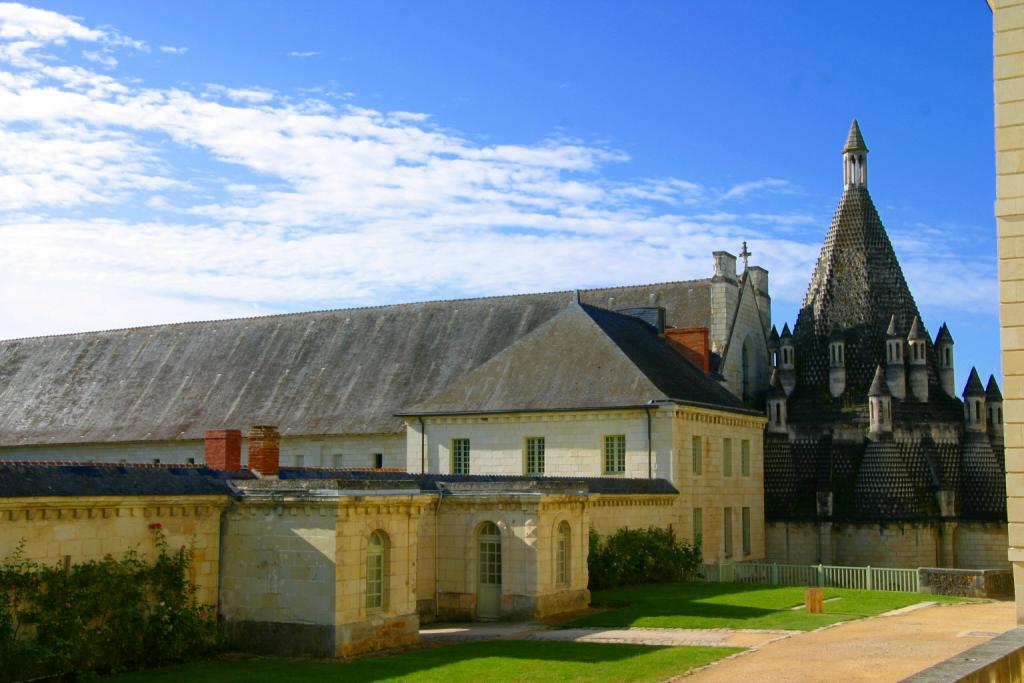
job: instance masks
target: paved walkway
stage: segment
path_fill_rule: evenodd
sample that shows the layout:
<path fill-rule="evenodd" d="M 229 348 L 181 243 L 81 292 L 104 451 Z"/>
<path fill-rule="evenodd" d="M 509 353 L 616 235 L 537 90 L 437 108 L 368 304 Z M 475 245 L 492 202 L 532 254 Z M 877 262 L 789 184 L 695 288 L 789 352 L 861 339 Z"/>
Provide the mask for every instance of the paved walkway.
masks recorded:
<path fill-rule="evenodd" d="M 834 626 L 773 641 L 676 680 L 692 683 L 755 681 L 767 683 L 795 683 L 813 681 L 873 682 L 878 681 L 897 681 L 1015 627 L 1015 605 L 1011 602 L 951 605 L 944 604 L 851 622 L 844 622 Z"/>
<path fill-rule="evenodd" d="M 667 646 L 757 647 L 800 632 L 794 631 L 746 630 L 736 629 L 684 629 L 662 628 L 634 628 L 614 629 L 581 628 L 577 629 L 558 629 L 530 632 L 522 638 L 533 640 L 557 640 L 566 641 Z"/>

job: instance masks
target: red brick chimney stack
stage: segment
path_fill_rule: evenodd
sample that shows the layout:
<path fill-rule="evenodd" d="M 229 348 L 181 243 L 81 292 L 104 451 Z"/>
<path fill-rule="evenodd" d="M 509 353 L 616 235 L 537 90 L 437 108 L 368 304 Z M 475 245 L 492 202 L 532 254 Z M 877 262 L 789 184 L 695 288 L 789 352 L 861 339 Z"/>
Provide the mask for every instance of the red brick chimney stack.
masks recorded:
<path fill-rule="evenodd" d="M 276 427 L 272 426 L 259 426 L 253 425 L 249 431 L 248 440 L 249 455 L 248 460 L 249 469 L 263 476 L 272 476 L 276 477 L 279 473 L 279 440 L 280 436 Z"/>
<path fill-rule="evenodd" d="M 241 467 L 241 442 L 242 436 L 240 430 L 208 430 L 205 435 L 204 444 L 204 458 L 206 466 L 211 469 L 223 471 L 238 471 Z"/>

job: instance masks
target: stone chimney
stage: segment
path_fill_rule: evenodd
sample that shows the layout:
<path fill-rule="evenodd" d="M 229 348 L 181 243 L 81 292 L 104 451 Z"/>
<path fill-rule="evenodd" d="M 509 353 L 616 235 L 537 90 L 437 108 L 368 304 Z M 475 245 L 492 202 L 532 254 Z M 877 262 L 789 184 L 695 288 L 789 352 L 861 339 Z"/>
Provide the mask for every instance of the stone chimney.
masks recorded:
<path fill-rule="evenodd" d="M 713 251 L 714 265 L 714 278 L 722 278 L 729 280 L 735 283 L 737 281 L 736 262 L 737 257 L 725 251 Z"/>
<path fill-rule="evenodd" d="M 205 433 L 204 444 L 204 459 L 207 467 L 214 470 L 225 471 L 237 471 L 241 469 L 241 442 L 242 436 L 240 430 L 209 430 Z"/>
<path fill-rule="evenodd" d="M 868 393 L 869 415 L 869 438 L 876 442 L 887 435 L 891 435 L 893 427 L 892 420 L 891 395 L 881 366 L 877 366 L 873 381 Z"/>
<path fill-rule="evenodd" d="M 706 373 L 710 372 L 710 362 L 709 329 L 704 327 L 696 328 L 669 328 L 664 331 L 665 336 L 670 346 L 685 358 Z"/>
<path fill-rule="evenodd" d="M 963 395 L 965 415 L 965 427 L 968 432 L 985 432 L 987 412 L 985 407 L 986 393 L 976 369 L 972 367 Z"/>
<path fill-rule="evenodd" d="M 768 433 L 784 434 L 788 432 L 787 419 L 787 397 L 779 379 L 779 370 L 772 370 L 770 384 L 766 399 L 767 415 L 768 419 L 767 427 Z"/>
<path fill-rule="evenodd" d="M 763 328 L 767 331 L 772 327 L 771 318 L 771 298 L 769 292 L 769 273 L 765 268 L 758 266 L 751 266 L 746 271 L 750 279 L 755 292 L 757 305 Z"/>
<path fill-rule="evenodd" d="M 943 323 L 936 337 L 934 344 L 937 360 L 937 372 L 941 388 L 949 397 L 956 398 L 956 394 L 953 351 L 954 341 L 946 324 Z"/>
<path fill-rule="evenodd" d="M 248 460 L 249 469 L 265 477 L 276 477 L 279 472 L 279 442 L 280 436 L 276 427 L 272 426 L 252 426 L 249 431 L 248 440 L 249 455 Z"/>

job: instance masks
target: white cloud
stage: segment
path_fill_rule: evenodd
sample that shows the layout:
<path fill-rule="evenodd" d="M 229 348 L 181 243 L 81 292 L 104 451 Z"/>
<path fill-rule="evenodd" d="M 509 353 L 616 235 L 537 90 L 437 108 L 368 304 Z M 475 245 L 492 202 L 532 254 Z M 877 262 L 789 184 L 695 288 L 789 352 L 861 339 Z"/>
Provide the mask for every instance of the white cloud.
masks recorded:
<path fill-rule="evenodd" d="M 307 58 L 317 56 L 321 53 L 317 51 L 293 51 L 288 53 L 288 57 L 303 58 Z"/>
<path fill-rule="evenodd" d="M 178 46 L 168 46 L 164 45 L 159 47 L 159 50 L 164 53 L 178 55 L 182 55 L 188 52 L 188 47 Z"/>
<path fill-rule="evenodd" d="M 784 229 L 815 221 L 807 212 L 751 211 L 736 208 L 760 193 L 791 194 L 799 190 L 786 180 L 765 177 L 723 189 L 681 178 L 610 179 L 609 167 L 627 165 L 630 157 L 608 145 L 556 138 L 531 144 L 484 144 L 443 128 L 424 112 L 386 112 L 325 101 L 322 93 L 286 96 L 261 87 L 152 88 L 112 71 L 102 75 L 83 65 L 63 61 L 46 46 L 71 41 L 87 44 L 96 61 L 120 48 L 145 49 L 145 44 L 55 13 L 0 4 L 0 292 L 19 309 L 0 320 L 0 337 L 303 308 L 702 277 L 710 271 L 710 251 L 749 242 L 757 263 L 771 269 L 775 299 L 799 300 L 818 254 L 818 244 L 789 237 Z"/>

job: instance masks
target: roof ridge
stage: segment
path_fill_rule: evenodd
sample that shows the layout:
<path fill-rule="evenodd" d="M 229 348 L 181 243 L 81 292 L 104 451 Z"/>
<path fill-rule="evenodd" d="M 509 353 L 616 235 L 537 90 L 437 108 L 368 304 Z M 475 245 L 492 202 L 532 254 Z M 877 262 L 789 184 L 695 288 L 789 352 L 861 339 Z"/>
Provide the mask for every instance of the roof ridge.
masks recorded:
<path fill-rule="evenodd" d="M 572 295 L 576 292 L 583 293 L 599 291 L 636 289 L 669 285 L 676 285 L 706 282 L 711 278 L 696 278 L 687 280 L 672 280 L 657 282 L 563 290 L 554 290 L 444 299 L 433 299 L 341 308 L 331 308 L 274 313 L 262 315 L 182 321 L 144 325 L 90 330 L 0 339 L 0 343 L 71 337 L 176 327 L 246 321 L 267 320 L 273 318 L 287 318 L 296 316 L 398 308 L 404 306 L 413 306 L 520 298 L 560 294 Z"/>

